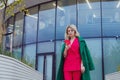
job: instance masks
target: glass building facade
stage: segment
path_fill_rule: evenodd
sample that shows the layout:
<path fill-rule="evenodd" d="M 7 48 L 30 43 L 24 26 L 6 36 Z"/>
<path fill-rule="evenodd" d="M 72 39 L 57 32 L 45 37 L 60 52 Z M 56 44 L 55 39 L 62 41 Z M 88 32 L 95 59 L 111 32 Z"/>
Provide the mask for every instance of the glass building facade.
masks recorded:
<path fill-rule="evenodd" d="M 80 34 L 86 41 L 92 56 L 95 66 L 95 70 L 91 72 L 91 80 L 106 80 L 105 78 L 107 74 L 113 73 L 119 71 L 120 71 L 120 57 L 119 59 L 120 53 L 120 1 L 118 0 L 58 0 L 54 1 L 51 1 L 33 6 L 29 8 L 28 7 L 29 13 L 30 14 L 16 13 L 14 17 L 10 17 L 7 21 L 6 23 L 7 29 L 7 33 L 4 37 L 5 46 L 6 50 L 11 50 L 18 60 L 22 58 L 27 56 L 31 59 L 29 60 L 34 62 L 34 68 L 38 70 L 39 72 L 43 73 L 44 80 L 55 80 L 58 67 L 60 59 L 61 51 L 61 47 L 63 43 L 64 38 L 64 34 L 66 26 L 70 24 L 75 24 L 79 30 Z"/>

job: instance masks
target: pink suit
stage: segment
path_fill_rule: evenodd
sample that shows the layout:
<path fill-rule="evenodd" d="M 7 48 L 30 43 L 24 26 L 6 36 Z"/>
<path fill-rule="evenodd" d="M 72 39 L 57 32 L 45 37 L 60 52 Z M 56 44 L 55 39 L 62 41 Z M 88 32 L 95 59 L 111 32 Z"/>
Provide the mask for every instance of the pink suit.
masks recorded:
<path fill-rule="evenodd" d="M 68 49 L 66 59 L 65 57 L 64 68 L 64 76 L 65 80 L 80 80 L 81 76 L 81 58 L 79 48 L 79 43 L 77 38 L 75 38 L 70 48 Z"/>

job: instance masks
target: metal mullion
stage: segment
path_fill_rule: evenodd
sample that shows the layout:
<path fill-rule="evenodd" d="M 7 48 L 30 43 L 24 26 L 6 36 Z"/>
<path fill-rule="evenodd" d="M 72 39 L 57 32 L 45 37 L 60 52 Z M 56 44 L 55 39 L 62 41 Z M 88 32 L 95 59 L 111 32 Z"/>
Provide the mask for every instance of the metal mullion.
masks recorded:
<path fill-rule="evenodd" d="M 55 76 L 54 76 L 56 73 L 56 31 L 57 27 L 56 29 L 57 25 L 57 22 L 56 24 L 57 20 L 57 0 L 55 0 L 55 5 L 56 3 L 55 10 L 55 31 L 54 35 L 55 33 L 54 38 L 54 54 L 52 56 L 52 80 L 55 80 Z"/>
<path fill-rule="evenodd" d="M 37 56 L 38 44 L 38 36 L 39 24 L 39 16 L 40 4 L 38 7 L 38 19 L 37 24 L 37 28 L 36 41 L 36 59 L 35 68 L 37 71 L 38 67 L 38 61 Z"/>
<path fill-rule="evenodd" d="M 13 22 L 13 39 L 12 46 L 12 50 L 14 47 L 14 37 L 15 29 L 15 25 L 16 13 L 15 16 L 12 18 L 14 19 Z M 12 52 L 13 54 L 13 49 Z"/>
<path fill-rule="evenodd" d="M 76 24 L 78 29 L 78 18 L 79 20 L 78 15 L 79 10 L 78 6 L 79 8 L 78 4 L 78 0 L 76 0 Z"/>
<path fill-rule="evenodd" d="M 25 24 L 26 20 L 25 22 L 26 13 L 22 16 L 24 16 L 23 21 L 23 29 L 22 42 L 22 47 L 21 45 L 22 49 L 21 58 L 21 61 L 24 56 L 24 42 L 25 36 L 24 38 L 25 34 L 25 26 L 26 28 Z"/>
<path fill-rule="evenodd" d="M 48 52 L 44 53 L 37 53 L 37 56 L 41 56 L 48 55 L 53 55 L 55 53 L 53 52 L 50 53 Z"/>
<path fill-rule="evenodd" d="M 46 56 L 44 56 L 44 60 L 43 67 L 43 80 L 46 80 L 46 69 L 45 71 L 46 67 Z"/>
<path fill-rule="evenodd" d="M 100 0 L 100 9 L 101 13 L 100 11 L 101 16 L 100 14 L 101 18 L 101 43 L 102 55 L 102 80 L 105 80 L 105 76 L 104 73 L 105 75 L 104 68 L 104 53 L 103 49 L 104 51 L 103 46 L 103 31 L 102 18 L 102 0 Z"/>

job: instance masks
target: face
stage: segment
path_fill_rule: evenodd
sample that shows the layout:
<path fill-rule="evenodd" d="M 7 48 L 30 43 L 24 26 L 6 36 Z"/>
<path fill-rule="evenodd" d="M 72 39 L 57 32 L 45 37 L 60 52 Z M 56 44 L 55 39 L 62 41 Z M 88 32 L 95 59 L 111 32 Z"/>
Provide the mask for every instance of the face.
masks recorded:
<path fill-rule="evenodd" d="M 70 37 L 74 37 L 75 35 L 75 30 L 71 28 L 68 28 L 67 31 L 67 35 Z"/>

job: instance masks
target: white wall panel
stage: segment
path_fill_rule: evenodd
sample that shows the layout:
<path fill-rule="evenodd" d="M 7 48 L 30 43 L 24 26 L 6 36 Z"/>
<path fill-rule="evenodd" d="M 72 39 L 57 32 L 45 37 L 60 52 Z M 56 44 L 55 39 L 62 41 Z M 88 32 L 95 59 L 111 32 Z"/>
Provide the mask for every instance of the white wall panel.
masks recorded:
<path fill-rule="evenodd" d="M 43 75 L 37 71 L 30 67 L 17 60 L 13 58 L 2 55 L 0 55 L 0 80 L 43 80 L 43 76 L 42 78 Z"/>

